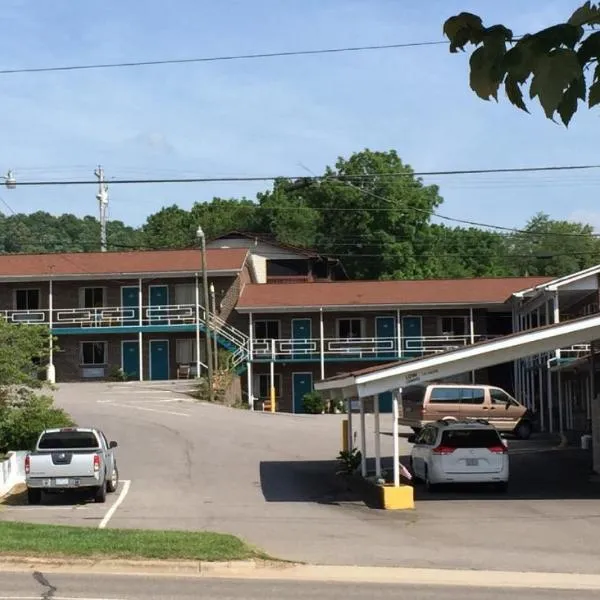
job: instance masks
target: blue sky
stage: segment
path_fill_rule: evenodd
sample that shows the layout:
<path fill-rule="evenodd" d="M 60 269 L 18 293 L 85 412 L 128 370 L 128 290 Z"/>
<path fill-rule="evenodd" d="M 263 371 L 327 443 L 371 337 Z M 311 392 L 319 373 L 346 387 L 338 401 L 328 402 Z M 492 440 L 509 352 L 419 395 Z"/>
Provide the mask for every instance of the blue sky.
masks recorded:
<path fill-rule="evenodd" d="M 337 159 L 367 147 L 379 150 L 395 149 L 416 171 L 596 163 L 598 113 L 581 110 L 568 130 L 545 119 L 535 104 L 530 116 L 501 101 L 499 105 L 478 100 L 468 87 L 467 56 L 450 55 L 445 47 L 436 46 L 346 54 L 62 73 L 0 75 L 0 172 L 13 168 L 21 179 L 92 179 L 94 166 L 101 163 L 110 177 L 245 176 L 307 174 L 304 167 L 318 173 Z M 96 2 L 3 0 L 0 15 L 0 68 L 177 58 L 376 44 L 442 40 L 442 21 L 463 9 L 480 13 L 487 23 L 503 22 L 521 34 L 565 19 L 582 0 L 559 0 L 542 2 L 451 0 L 188 0 L 137 0 Z M 586 220 L 600 227 L 596 188 L 600 181 L 600 171 L 581 173 L 439 177 L 426 180 L 439 184 L 444 201 L 441 214 L 508 226 L 520 226 L 537 211 L 549 212 L 553 217 Z M 137 225 L 163 206 L 175 203 L 185 207 L 214 197 L 253 196 L 263 184 L 220 183 L 199 185 L 111 186 L 110 216 Z M 94 186 L 3 189 L 0 196 L 17 211 L 97 214 Z"/>

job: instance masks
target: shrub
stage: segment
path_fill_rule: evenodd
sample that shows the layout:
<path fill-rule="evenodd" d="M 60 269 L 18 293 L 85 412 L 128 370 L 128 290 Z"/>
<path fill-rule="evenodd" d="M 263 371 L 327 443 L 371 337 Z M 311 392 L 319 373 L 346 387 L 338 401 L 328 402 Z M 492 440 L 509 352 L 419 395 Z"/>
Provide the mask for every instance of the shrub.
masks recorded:
<path fill-rule="evenodd" d="M 44 429 L 50 428 L 67 427 L 74 424 L 70 416 L 63 410 L 53 406 L 53 399 L 47 396 L 37 395 L 30 391 L 26 393 L 21 393 L 18 400 L 10 404 L 5 404 L 0 410 L 0 452 L 6 452 L 10 450 L 32 450 L 39 436 Z"/>
<path fill-rule="evenodd" d="M 303 402 L 304 408 L 304 412 L 308 414 L 322 414 L 325 409 L 325 404 L 321 396 L 318 392 L 314 391 L 308 393 L 304 395 Z"/>

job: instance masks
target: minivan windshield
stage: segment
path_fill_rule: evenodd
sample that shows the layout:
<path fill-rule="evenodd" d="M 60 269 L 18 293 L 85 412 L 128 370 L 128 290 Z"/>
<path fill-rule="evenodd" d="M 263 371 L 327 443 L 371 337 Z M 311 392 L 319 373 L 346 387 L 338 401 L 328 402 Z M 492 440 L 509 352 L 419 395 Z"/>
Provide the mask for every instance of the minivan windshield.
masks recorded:
<path fill-rule="evenodd" d="M 487 448 L 497 446 L 502 443 L 501 439 L 496 431 L 492 429 L 451 429 L 443 432 L 441 441 L 441 445 L 453 448 Z"/>
<path fill-rule="evenodd" d="M 38 447 L 40 450 L 55 449 L 94 449 L 99 447 L 98 441 L 94 433 L 90 432 L 74 431 L 66 431 L 64 432 L 53 432 L 44 434 L 40 440 Z"/>

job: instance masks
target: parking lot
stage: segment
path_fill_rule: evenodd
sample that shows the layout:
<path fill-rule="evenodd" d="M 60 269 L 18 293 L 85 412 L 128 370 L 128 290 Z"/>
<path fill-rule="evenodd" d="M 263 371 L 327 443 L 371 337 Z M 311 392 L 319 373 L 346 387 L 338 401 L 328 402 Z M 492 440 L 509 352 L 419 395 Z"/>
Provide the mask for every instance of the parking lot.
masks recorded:
<path fill-rule="evenodd" d="M 0 507 L 0 519 L 99 526 L 110 512 L 106 527 L 200 530 L 234 533 L 272 554 L 285 559 L 334 564 L 362 564 L 522 570 L 600 572 L 597 545 L 600 534 L 600 489 L 588 480 L 589 469 L 585 454 L 577 450 L 558 451 L 543 439 L 529 442 L 509 441 L 512 475 L 509 493 L 500 495 L 471 487 L 430 494 L 417 485 L 415 512 L 373 511 L 338 487 L 333 474 L 341 440 L 341 417 L 255 413 L 196 403 L 170 385 L 98 384 L 62 385 L 57 395 L 57 402 L 71 412 L 80 425 L 102 427 L 109 438 L 119 441 L 117 453 L 122 481 L 118 493 L 109 495 L 106 505 L 71 503 L 67 498 L 35 508 L 17 504 Z M 382 454 L 392 455 L 391 418 L 386 414 L 382 426 Z M 405 460 L 411 448 L 404 437 L 400 445 Z"/>

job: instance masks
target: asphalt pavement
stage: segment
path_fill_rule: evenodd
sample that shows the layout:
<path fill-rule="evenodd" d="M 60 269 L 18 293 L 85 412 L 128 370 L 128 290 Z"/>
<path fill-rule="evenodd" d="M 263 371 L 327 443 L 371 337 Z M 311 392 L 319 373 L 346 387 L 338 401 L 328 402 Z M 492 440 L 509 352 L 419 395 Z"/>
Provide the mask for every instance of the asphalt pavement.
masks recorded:
<path fill-rule="evenodd" d="M 600 489 L 587 482 L 586 466 L 576 454 L 553 452 L 516 453 L 512 461 L 513 479 L 508 496 L 468 490 L 432 495 L 417 487 L 417 509 L 411 512 L 375 511 L 336 489 L 330 477 L 341 440 L 339 415 L 310 416 L 256 413 L 191 402 L 169 385 L 91 384 L 61 385 L 56 402 L 71 412 L 81 426 L 100 426 L 110 438 L 119 441 L 118 460 L 122 479 L 131 480 L 128 492 L 106 527 L 201 530 L 233 533 L 279 558 L 320 564 L 396 566 L 520 571 L 600 573 L 600 562 L 597 541 L 600 537 Z M 86 510 L 39 510 L 36 521 L 99 526 L 101 514 L 92 506 Z M 34 514 L 0 509 L 0 519 L 30 520 Z M 383 453 L 391 454 L 392 436 L 382 435 Z M 386 414 L 381 430 L 391 432 L 391 418 Z M 401 450 L 407 454 L 408 444 L 401 439 Z M 519 444 L 510 442 L 511 451 L 519 450 Z"/>
<path fill-rule="evenodd" d="M 186 578 L 97 575 L 92 576 L 56 574 L 47 575 L 38 572 L 33 574 L 17 573 L 0 573 L 0 600 L 67 600 L 223 600 L 303 600 L 311 597 L 323 600 L 396 600 L 403 597 L 409 597 L 413 600 L 512 600 L 517 593 L 521 600 L 563 600 L 566 591 L 537 589 L 497 589 L 430 586 L 431 587 L 382 584 L 346 584 L 322 582 L 298 582 L 208 579 L 204 578 Z M 599 591 L 568 591 L 568 597 L 574 600 L 597 600 Z"/>

